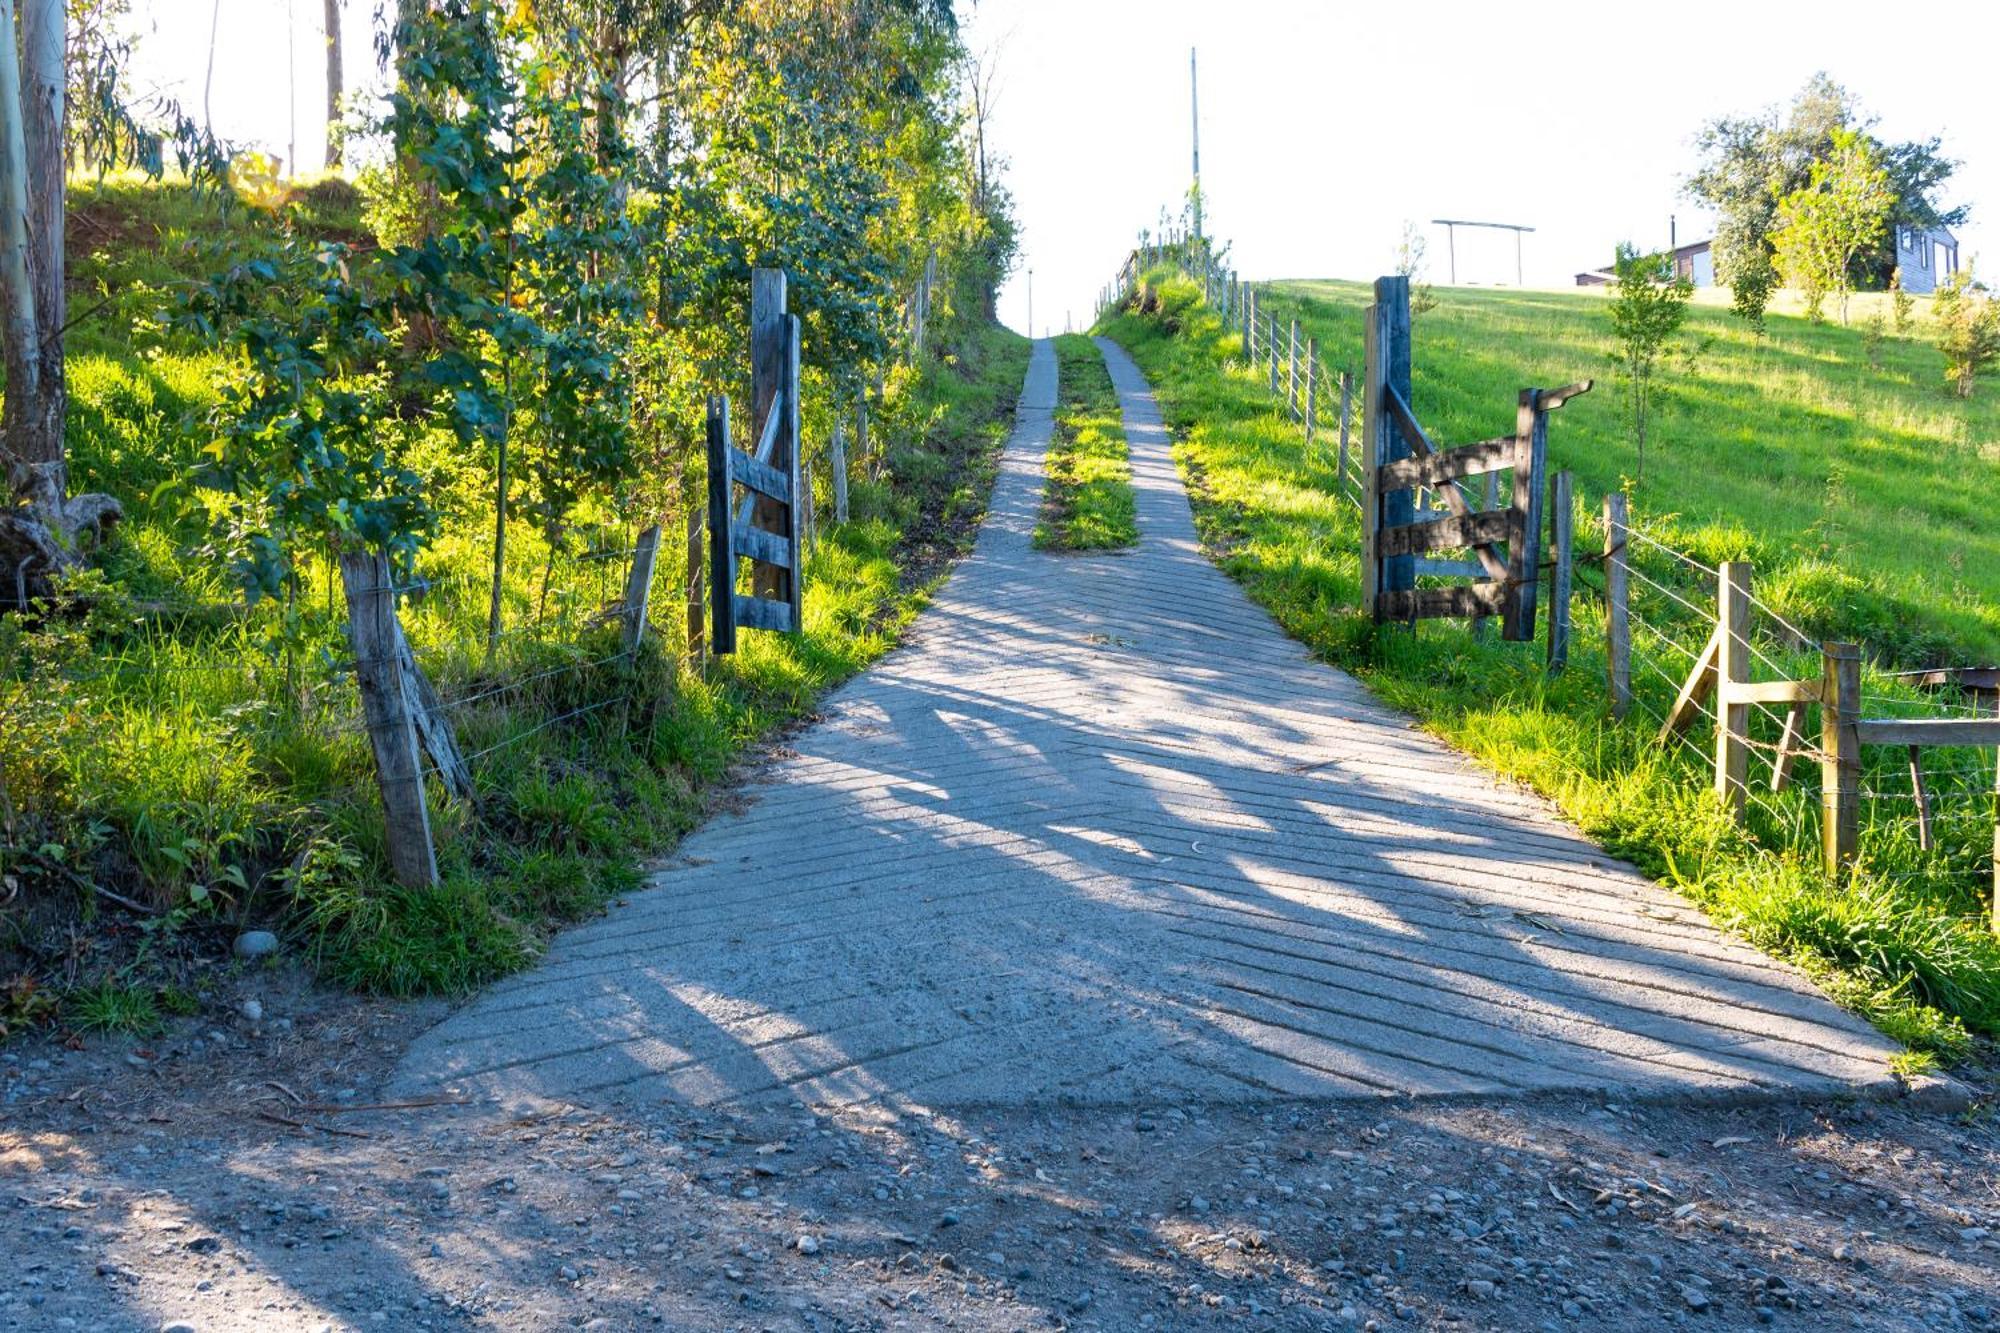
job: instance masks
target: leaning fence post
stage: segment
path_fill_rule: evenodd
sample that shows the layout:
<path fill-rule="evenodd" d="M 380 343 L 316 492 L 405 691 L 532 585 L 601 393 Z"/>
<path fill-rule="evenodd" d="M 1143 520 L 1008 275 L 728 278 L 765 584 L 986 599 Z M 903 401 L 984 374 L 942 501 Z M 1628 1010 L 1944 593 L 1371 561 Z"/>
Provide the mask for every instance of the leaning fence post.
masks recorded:
<path fill-rule="evenodd" d="M 648 619 L 650 598 L 661 537 L 661 526 L 656 522 L 643 529 L 635 542 L 621 609 L 623 625 L 623 647 L 630 653 L 642 642 Z"/>
<path fill-rule="evenodd" d="M 410 888 L 433 887 L 439 880 L 416 733 L 398 654 L 401 632 L 396 616 L 391 563 L 380 553 L 353 551 L 338 556 L 349 613 L 349 634 L 355 660 L 356 679 L 375 762 L 385 818 L 385 839 L 392 870 L 399 883 Z"/>
<path fill-rule="evenodd" d="M 1852 862 L 1858 850 L 1860 783 L 1860 749 L 1857 725 L 1860 713 L 1860 651 L 1856 645 L 1841 643 L 1823 644 L 1822 713 L 1822 844 L 1826 873 L 1837 880 Z"/>
<path fill-rule="evenodd" d="M 1566 669 L 1570 643 L 1573 566 L 1573 527 L 1572 478 L 1569 471 L 1556 472 L 1552 484 L 1550 529 L 1554 560 L 1551 575 L 1551 600 L 1547 647 L 1547 666 L 1550 674 L 1559 674 Z"/>
<path fill-rule="evenodd" d="M 1306 392 L 1305 437 L 1308 458 L 1310 458 L 1315 434 L 1317 411 L 1317 395 L 1319 376 L 1319 360 L 1317 339 L 1313 336 L 1308 342 L 1306 369 L 1307 377 Z"/>
<path fill-rule="evenodd" d="M 707 405 L 706 438 L 709 478 L 709 586 L 712 615 L 710 649 L 719 656 L 733 653 L 736 648 L 735 618 L 736 560 L 731 544 L 732 477 L 729 399 L 724 395 L 710 395 Z"/>
<path fill-rule="evenodd" d="M 1604 497 L 1604 550 L 1607 612 L 1606 635 L 1608 683 L 1614 717 L 1623 719 L 1632 701 L 1630 658 L 1629 585 L 1626 550 L 1628 518 L 1628 502 L 1624 492 L 1613 491 Z"/>
<path fill-rule="evenodd" d="M 1716 788 L 1739 823 L 1743 817 L 1747 795 L 1749 705 L 1731 688 L 1750 680 L 1750 649 L 1752 565 L 1745 561 L 1724 561 L 1718 576 L 1718 669 L 1716 693 Z"/>

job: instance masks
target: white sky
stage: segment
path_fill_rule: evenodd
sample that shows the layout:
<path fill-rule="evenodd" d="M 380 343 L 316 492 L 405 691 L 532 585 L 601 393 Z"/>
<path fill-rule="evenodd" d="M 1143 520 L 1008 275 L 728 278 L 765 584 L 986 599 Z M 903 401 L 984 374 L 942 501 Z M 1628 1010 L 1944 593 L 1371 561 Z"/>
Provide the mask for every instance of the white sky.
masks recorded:
<path fill-rule="evenodd" d="M 1325 0 L 959 0 L 973 49 L 999 51 L 992 145 L 1005 155 L 1023 229 L 1024 263 L 1002 297 L 1003 318 L 1026 327 L 1028 267 L 1033 267 L 1037 330 L 1087 322 L 1094 295 L 1140 229 L 1180 202 L 1189 182 L 1188 48 L 1200 47 L 1203 171 L 1211 233 L 1230 243 L 1246 277 L 1369 277 L 1390 270 L 1405 219 L 1426 225 L 1433 281 L 1448 277 L 1441 216 L 1522 223 L 1527 283 L 1566 287 L 1577 270 L 1604 265 L 1618 239 L 1663 246 L 1674 213 L 1682 242 L 1707 236 L 1711 221 L 1676 193 L 1693 160 L 1692 137 L 1706 118 L 1786 102 L 1814 71 L 1824 68 L 1858 95 L 1889 141 L 1939 134 L 1962 165 L 1945 202 L 1974 204 L 1963 251 L 2000 266 L 2000 120 L 1987 71 L 2000 47 L 2000 7 L 1991 0 L 1936 0 L 1915 6 L 1799 0 L 1687 0 L 1666 9 L 1546 0 L 1356 6 Z M 218 133 L 285 155 L 293 106 L 300 167 L 316 170 L 324 131 L 320 0 L 220 0 L 211 108 Z M 141 0 L 140 86 L 168 89 L 199 119 L 214 0 Z M 1465 282 L 1513 282 L 1513 236 L 1459 230 L 1458 275 Z M 346 67 L 350 89 L 373 79 L 372 0 L 346 0 Z"/>

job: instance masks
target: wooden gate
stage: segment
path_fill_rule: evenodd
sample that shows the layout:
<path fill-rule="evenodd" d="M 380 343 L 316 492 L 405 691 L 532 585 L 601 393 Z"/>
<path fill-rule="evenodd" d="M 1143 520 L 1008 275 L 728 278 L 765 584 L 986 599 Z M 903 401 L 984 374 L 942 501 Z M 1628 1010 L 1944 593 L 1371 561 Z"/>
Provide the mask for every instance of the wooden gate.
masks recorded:
<path fill-rule="evenodd" d="M 1514 435 L 1443 450 L 1431 443 L 1411 410 L 1411 325 L 1408 277 L 1379 277 L 1368 314 L 1364 390 L 1369 456 L 1364 467 L 1362 605 L 1378 622 L 1408 622 L 1424 618 L 1501 618 L 1505 639 L 1526 641 L 1534 638 L 1546 475 L 1547 414 L 1592 387 L 1588 380 L 1557 389 L 1523 389 L 1520 393 Z M 1514 475 L 1510 503 L 1497 506 L 1497 474 L 1511 469 Z M 1481 508 L 1468 496 L 1467 477 L 1490 476 Z M 1470 580 L 1450 585 L 1417 587 L 1419 575 Z M 1441 558 L 1439 552 L 1470 551 L 1471 559 Z M 1419 492 L 1432 500 L 1418 510 Z"/>
<path fill-rule="evenodd" d="M 728 397 L 713 394 L 708 401 L 707 432 L 712 650 L 718 654 L 734 652 L 739 625 L 794 634 L 802 628 L 803 557 L 801 511 L 804 492 L 799 443 L 800 320 L 786 310 L 786 276 L 781 270 L 757 269 L 752 278 L 751 340 L 753 420 L 759 423 L 754 451 L 746 453 L 732 443 Z M 750 593 L 739 593 L 738 559 L 750 560 Z M 746 491 L 739 501 L 735 488 Z"/>

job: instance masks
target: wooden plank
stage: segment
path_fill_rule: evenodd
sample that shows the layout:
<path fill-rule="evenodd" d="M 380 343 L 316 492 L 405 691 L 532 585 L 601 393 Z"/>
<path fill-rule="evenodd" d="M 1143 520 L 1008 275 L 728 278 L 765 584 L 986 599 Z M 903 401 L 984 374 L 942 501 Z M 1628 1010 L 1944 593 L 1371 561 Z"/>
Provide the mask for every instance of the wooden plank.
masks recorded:
<path fill-rule="evenodd" d="M 620 613 L 623 630 L 623 643 L 627 652 L 636 649 L 642 641 L 648 621 L 650 600 L 661 537 L 661 526 L 655 522 L 643 529 L 636 539 L 622 600 Z"/>
<path fill-rule="evenodd" d="M 766 462 L 760 462 L 739 448 L 730 448 L 730 480 L 790 505 L 792 498 L 792 478 Z"/>
<path fill-rule="evenodd" d="M 1820 702 L 1823 686 L 1820 680 L 1724 683 L 1723 696 L 1726 702 L 1747 704 L 1764 703 L 1800 704 Z"/>
<path fill-rule="evenodd" d="M 1622 719 L 1630 709 L 1633 697 L 1631 682 L 1631 646 L 1629 612 L 1629 575 L 1627 559 L 1628 500 L 1623 492 L 1614 491 L 1606 495 L 1604 501 L 1604 563 L 1606 579 L 1606 637 L 1608 687 L 1614 717 Z"/>
<path fill-rule="evenodd" d="M 706 437 L 708 469 L 709 588 L 711 608 L 710 649 L 719 656 L 735 652 L 736 641 L 732 599 L 737 580 L 735 559 L 729 540 L 732 522 L 730 503 L 733 486 L 730 473 L 732 457 L 743 456 L 730 444 L 730 402 L 726 395 L 710 395 L 707 404 Z"/>
<path fill-rule="evenodd" d="M 1385 590 L 1378 596 L 1382 620 L 1391 623 L 1430 618 L 1469 618 L 1500 613 L 1509 592 L 1503 584 L 1492 583 L 1452 587 Z"/>
<path fill-rule="evenodd" d="M 790 476 L 797 439 L 785 437 L 790 414 L 782 409 L 787 396 L 786 361 L 790 332 L 790 317 L 787 312 L 787 276 L 781 269 L 757 268 L 752 271 L 750 344 L 752 376 L 751 420 L 762 423 L 755 457 Z M 791 534 L 790 506 L 786 502 L 766 496 L 756 496 L 752 512 L 755 527 Z M 766 565 L 753 573 L 753 590 L 758 596 L 782 599 L 787 596 L 784 570 Z"/>
<path fill-rule="evenodd" d="M 1396 428 L 1404 440 L 1414 460 L 1429 459 L 1439 452 L 1417 422 L 1407 402 L 1398 392 L 1386 400 L 1387 409 Z"/>
<path fill-rule="evenodd" d="M 1508 511 L 1492 511 L 1473 514 L 1456 515 L 1384 529 L 1380 534 L 1379 549 L 1384 556 L 1408 555 L 1431 550 L 1465 549 L 1504 540 L 1509 532 L 1512 516 Z"/>
<path fill-rule="evenodd" d="M 349 637 L 354 656 L 356 679 L 375 764 L 385 818 L 385 840 L 393 874 L 407 888 L 433 888 L 439 881 L 417 740 L 397 648 L 400 631 L 396 617 L 389 559 L 375 552 L 345 551 L 338 558 L 349 614 Z"/>
<path fill-rule="evenodd" d="M 1751 670 L 1750 636 L 1752 609 L 1751 592 L 1754 570 L 1748 561 L 1724 561 L 1718 575 L 1718 687 L 1715 785 L 1718 793 L 1739 823 L 1744 815 L 1748 789 L 1748 705 L 1731 697 L 1731 688 L 1747 681 Z"/>
<path fill-rule="evenodd" d="M 1511 436 L 1438 451 L 1426 457 L 1414 457 L 1386 465 L 1385 484 L 1439 487 L 1452 480 L 1503 471 L 1513 466 L 1516 443 Z"/>
<path fill-rule="evenodd" d="M 1421 558 L 1415 560 L 1415 570 L 1418 576 L 1461 577 L 1483 580 L 1487 577 L 1487 572 L 1477 561 Z"/>
<path fill-rule="evenodd" d="M 1550 537 L 1554 558 L 1551 574 L 1551 588 L 1546 655 L 1549 673 L 1558 675 L 1566 669 L 1570 646 L 1573 567 L 1573 526 L 1574 516 L 1571 473 L 1564 469 L 1553 477 L 1550 520 Z"/>
<path fill-rule="evenodd" d="M 1701 706 L 1713 695 L 1716 684 L 1716 671 L 1720 634 L 1719 630 L 1712 633 L 1680 690 L 1664 721 L 1658 739 L 1661 744 L 1686 728 L 1700 712 Z"/>
<path fill-rule="evenodd" d="M 731 549 L 733 554 L 776 566 L 789 571 L 794 563 L 790 544 L 781 536 L 752 527 L 734 526 L 731 533 Z"/>
<path fill-rule="evenodd" d="M 1858 729 L 1860 687 L 1860 650 L 1856 645 L 1840 643 L 1823 644 L 1822 771 L 1822 841 L 1825 872 L 1836 880 L 1844 874 L 1858 852 L 1861 762 Z"/>
<path fill-rule="evenodd" d="M 794 503 L 784 507 L 784 533 L 789 539 L 794 558 L 792 567 L 782 580 L 791 609 L 791 625 L 802 627 L 804 570 L 802 522 L 808 517 L 811 498 L 804 475 L 801 421 L 801 321 L 797 315 L 787 315 L 786 320 L 786 343 L 781 390 L 786 416 L 781 447 L 785 452 L 781 463 L 787 470 Z"/>
<path fill-rule="evenodd" d="M 705 571 L 707 567 L 706 508 L 689 505 L 686 518 L 686 581 L 684 590 L 687 658 L 690 665 L 698 671 L 704 666 L 706 655 L 708 609 Z"/>
<path fill-rule="evenodd" d="M 470 801 L 475 798 L 475 789 L 468 765 L 459 748 L 440 696 L 418 664 L 398 618 L 394 621 L 397 656 L 418 740 L 424 751 L 428 753 L 450 792 L 461 800 Z"/>
<path fill-rule="evenodd" d="M 778 632 L 792 632 L 795 623 L 792 610 L 788 603 L 746 595 L 738 594 L 733 597 L 734 619 L 738 624 Z"/>
<path fill-rule="evenodd" d="M 2000 720 L 1975 719 L 1930 718 L 1918 719 L 1856 720 L 1857 741 L 1864 745 L 1980 746 L 2000 746 Z"/>

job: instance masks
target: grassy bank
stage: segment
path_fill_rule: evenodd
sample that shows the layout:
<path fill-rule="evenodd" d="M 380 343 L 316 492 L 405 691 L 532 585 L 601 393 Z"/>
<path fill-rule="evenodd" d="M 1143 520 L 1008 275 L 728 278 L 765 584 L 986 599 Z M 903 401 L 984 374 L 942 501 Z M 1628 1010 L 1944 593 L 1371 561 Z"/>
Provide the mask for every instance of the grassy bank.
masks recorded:
<path fill-rule="evenodd" d="M 72 276 L 110 295 L 73 333 L 70 445 L 79 487 L 121 496 L 129 511 L 73 605 L 86 613 L 0 620 L 0 867 L 10 898 L 0 944 L 0 1032 L 33 1021 L 142 1031 L 193 1003 L 219 979 L 212 961 L 243 925 L 273 926 L 335 982 L 393 994 L 461 991 L 526 964 L 552 930 L 638 883 L 642 863 L 695 824 L 732 761 L 892 645 L 980 516 L 1027 360 L 1027 341 L 996 327 L 945 320 L 935 356 L 893 376 L 873 421 L 882 455 L 875 479 L 854 479 L 851 523 L 825 526 L 807 568 L 803 635 L 745 632 L 739 654 L 695 671 L 685 660 L 681 511 L 670 508 L 649 633 L 637 651 L 624 651 L 612 616 L 642 511 L 590 510 L 555 532 L 519 516 L 508 526 L 500 649 L 489 657 L 484 637 L 492 550 L 490 465 L 441 439 L 423 466 L 445 522 L 401 611 L 415 654 L 441 694 L 478 789 L 472 802 L 429 792 L 444 883 L 432 892 L 403 891 L 388 876 L 373 769 L 346 660 L 343 609 L 327 559 L 308 560 L 288 597 L 246 605 L 209 545 L 209 498 L 185 481 L 211 436 L 220 358 L 177 336 L 159 317 L 173 287 L 254 246 L 257 222 L 170 188 L 110 185 L 77 200 Z M 351 191 L 294 201 L 289 225 L 353 237 L 364 227 Z M 832 393 L 808 377 L 806 437 L 825 439 Z M 702 493 L 698 474 L 668 490 L 672 507 Z"/>
<path fill-rule="evenodd" d="M 1596 496 L 1625 485 L 1656 537 L 1705 561 L 1753 559 L 1760 597 L 1815 637 L 1865 643 L 1885 661 L 1909 667 L 2000 662 L 2000 525 L 1992 522 L 1992 481 L 2000 461 L 2000 382 L 1990 382 L 1969 402 L 1948 397 L 1923 300 L 1911 330 L 1870 343 L 1863 322 L 1891 311 L 1883 293 L 1855 296 L 1852 327 L 1809 324 L 1780 302 L 1761 338 L 1726 310 L 1726 293 L 1704 291 L 1690 312 L 1680 352 L 1662 364 L 1642 474 L 1627 398 L 1614 373 L 1605 294 L 1451 289 L 1417 319 L 1413 408 L 1435 439 L 1465 443 L 1511 431 L 1517 390 L 1596 377 L 1597 390 L 1566 405 L 1551 438 L 1551 467 L 1572 469 L 1582 492 Z M 1271 306 L 1284 319 L 1295 310 L 1331 366 L 1360 369 L 1367 284 L 1313 281 L 1274 284 Z"/>
<path fill-rule="evenodd" d="M 1756 808 L 1747 831 L 1725 817 L 1698 751 L 1656 745 L 1646 715 L 1670 703 L 1673 681 L 1647 674 L 1634 681 L 1643 706 L 1624 724 L 1610 719 L 1591 610 L 1580 607 L 1574 668 L 1553 680 L 1544 673 L 1540 645 L 1474 640 L 1454 622 L 1380 630 L 1358 614 L 1358 513 L 1339 488 L 1331 449 L 1307 450 L 1297 425 L 1278 410 L 1262 382 L 1237 361 L 1238 343 L 1200 303 L 1197 286 L 1153 275 L 1160 299 L 1152 312 L 1114 311 L 1101 327 L 1132 353 L 1153 383 L 1173 433 L 1205 541 L 1220 563 L 1295 636 L 1497 772 L 1537 787 L 1605 847 L 1688 894 L 1727 928 L 1808 969 L 1837 998 L 1920 1051 L 1954 1056 L 1966 1049 L 1969 1032 L 2000 1033 L 2000 944 L 1985 928 L 1981 887 L 1990 871 L 1991 804 L 1941 832 L 1943 855 L 1917 854 L 1906 823 L 1870 804 L 1860 871 L 1845 890 L 1828 885 L 1816 863 L 1817 813 L 1799 788 Z M 1513 389 L 1464 396 L 1459 419 L 1441 415 L 1440 364 L 1476 355 L 1457 343 L 1473 314 L 1452 315 L 1455 293 L 1417 325 L 1418 408 L 1426 424 L 1451 441 L 1495 433 L 1494 415 L 1509 415 Z M 1323 346 L 1358 339 L 1359 322 L 1322 303 L 1312 310 Z M 1707 554 L 1747 528 L 1720 512 L 1678 531 L 1709 535 Z M 1564 373 L 1548 363 L 1492 375 L 1513 384 L 1558 382 L 1596 367 Z M 1560 421 L 1559 457 L 1576 455 L 1571 404 Z M 1512 353 L 1505 340 L 1475 354 L 1504 367 Z M 1868 689 L 1894 696 L 1897 686 L 1871 674 Z M 1672 569 L 1653 565 L 1650 575 L 1671 581 Z M 1473 401 L 1486 414 L 1470 426 Z M 1977 608 L 1965 625 L 1978 632 Z"/>
<path fill-rule="evenodd" d="M 1108 550 L 1134 545 L 1137 533 L 1126 441 L 1115 392 L 1100 351 L 1088 336 L 1070 334 L 1054 340 L 1059 364 L 1059 387 L 1042 513 L 1034 535 L 1035 546 L 1053 550 Z"/>

